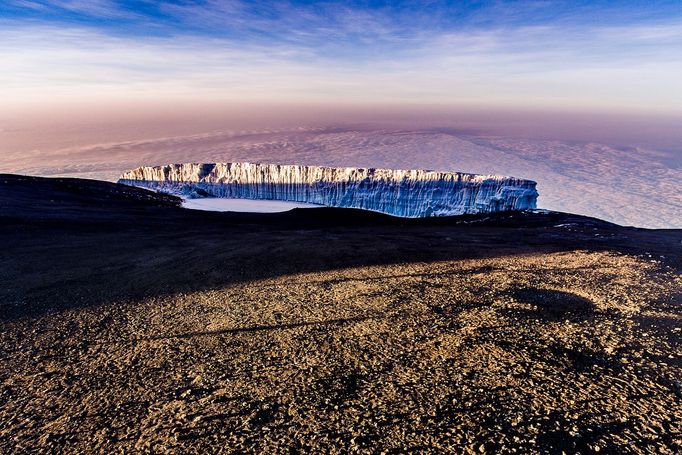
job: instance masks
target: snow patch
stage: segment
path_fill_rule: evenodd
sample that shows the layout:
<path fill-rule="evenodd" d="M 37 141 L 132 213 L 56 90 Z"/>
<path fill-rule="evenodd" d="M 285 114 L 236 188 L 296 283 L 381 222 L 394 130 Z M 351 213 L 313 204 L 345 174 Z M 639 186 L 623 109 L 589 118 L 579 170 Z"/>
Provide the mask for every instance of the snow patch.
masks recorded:
<path fill-rule="evenodd" d="M 237 199 L 213 198 L 199 198 L 197 199 L 184 199 L 182 205 L 184 208 L 196 210 L 226 212 L 243 212 L 272 213 L 283 212 L 291 210 L 295 208 L 316 208 L 323 207 L 320 205 L 296 202 L 269 200 Z"/>

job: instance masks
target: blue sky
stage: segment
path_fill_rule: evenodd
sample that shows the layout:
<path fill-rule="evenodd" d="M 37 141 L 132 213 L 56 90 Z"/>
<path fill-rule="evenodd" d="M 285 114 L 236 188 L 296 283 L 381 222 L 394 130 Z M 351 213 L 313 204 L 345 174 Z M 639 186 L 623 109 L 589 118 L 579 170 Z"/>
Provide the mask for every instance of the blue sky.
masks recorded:
<path fill-rule="evenodd" d="M 564 1 L 542 0 L 517 1 L 327 2 L 299 1 L 252 2 L 236 0 L 166 1 L 64 0 L 4 0 L 0 6 L 0 95 L 18 105 L 25 101 L 130 97 L 134 100 L 175 97 L 200 99 L 297 101 L 434 104 L 674 111 L 682 105 L 682 1 Z"/>
<path fill-rule="evenodd" d="M 209 37 L 264 42 L 269 40 L 304 41 L 311 45 L 329 44 L 341 37 L 339 44 L 360 48 L 369 45 L 362 37 L 407 38 L 425 32 L 472 31 L 496 28 L 527 26 L 587 27 L 591 26 L 655 24 L 682 17 L 682 4 L 678 1 L 602 0 L 440 1 L 344 1 L 340 2 L 294 1 L 190 0 L 179 1 L 112 0 L 4 0 L 0 13 L 5 24 L 44 24 L 92 27 L 114 35 L 159 36 L 173 36 L 189 34 Z"/>

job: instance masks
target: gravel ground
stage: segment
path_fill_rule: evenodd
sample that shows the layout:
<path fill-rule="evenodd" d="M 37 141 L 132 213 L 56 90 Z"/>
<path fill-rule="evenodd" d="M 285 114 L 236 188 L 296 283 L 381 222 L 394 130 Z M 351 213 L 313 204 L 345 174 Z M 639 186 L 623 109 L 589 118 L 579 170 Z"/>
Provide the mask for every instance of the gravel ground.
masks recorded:
<path fill-rule="evenodd" d="M 58 215 L 38 223 L 30 207 L 0 221 L 0 291 L 2 315 L 0 319 L 0 453 L 93 453 L 189 453 L 238 452 L 393 453 L 416 452 L 459 453 L 680 453 L 682 449 L 682 279 L 679 266 L 680 231 L 635 231 L 568 216 L 529 227 L 367 225 L 285 229 L 265 216 L 244 226 L 240 218 L 205 218 L 158 201 L 133 208 L 147 214 L 138 225 L 88 224 L 82 216 Z M 155 225 L 154 216 L 168 220 Z"/>

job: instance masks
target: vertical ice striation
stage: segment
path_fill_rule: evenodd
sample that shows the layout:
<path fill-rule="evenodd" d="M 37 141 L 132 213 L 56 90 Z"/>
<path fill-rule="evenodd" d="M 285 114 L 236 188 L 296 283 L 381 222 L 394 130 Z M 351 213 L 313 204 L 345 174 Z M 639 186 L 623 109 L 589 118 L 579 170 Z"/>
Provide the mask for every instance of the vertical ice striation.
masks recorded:
<path fill-rule="evenodd" d="M 364 168 L 338 168 L 314 166 L 243 163 L 188 163 L 149 167 L 141 167 L 124 173 L 119 180 L 120 183 L 193 198 L 208 197 L 279 200 L 312 203 L 328 206 L 365 209 L 402 217 L 428 217 L 529 209 L 535 208 L 538 194 L 535 181 L 507 177 L 421 170 L 395 170 Z"/>

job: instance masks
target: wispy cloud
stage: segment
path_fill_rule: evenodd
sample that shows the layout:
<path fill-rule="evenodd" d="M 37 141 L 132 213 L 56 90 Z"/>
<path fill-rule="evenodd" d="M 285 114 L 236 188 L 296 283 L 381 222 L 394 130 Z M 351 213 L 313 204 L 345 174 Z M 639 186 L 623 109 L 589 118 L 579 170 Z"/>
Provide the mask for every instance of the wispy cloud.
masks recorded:
<path fill-rule="evenodd" d="M 21 8 L 26 8 L 37 11 L 56 13 L 55 9 L 94 17 L 107 18 L 117 17 L 124 18 L 131 18 L 138 16 L 131 11 L 124 8 L 115 0 L 8 0 L 9 5 Z"/>
<path fill-rule="evenodd" d="M 362 8 L 356 4 L 320 3 L 217 1 L 148 2 L 149 11 L 132 10 L 113 0 L 11 0 L 16 7 L 64 9 L 87 17 L 110 18 L 105 23 L 65 21 L 4 19 L 0 24 L 0 97 L 13 103 L 58 97 L 194 97 L 198 99 L 257 99 L 432 103 L 464 103 L 530 106 L 679 109 L 682 104 L 682 17 L 650 18 L 634 23 L 585 23 L 575 20 L 575 10 L 557 7 L 566 2 L 540 1 L 517 3 L 495 2 L 482 9 L 454 13 L 441 1 L 418 8 Z M 128 24 L 112 29 L 108 22 Z"/>

